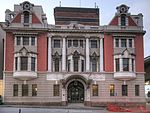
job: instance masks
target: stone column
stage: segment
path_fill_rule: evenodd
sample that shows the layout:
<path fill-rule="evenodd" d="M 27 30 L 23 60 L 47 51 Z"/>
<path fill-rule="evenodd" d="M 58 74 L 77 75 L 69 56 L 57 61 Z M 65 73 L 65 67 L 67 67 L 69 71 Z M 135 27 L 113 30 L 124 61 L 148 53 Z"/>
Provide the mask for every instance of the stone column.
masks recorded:
<path fill-rule="evenodd" d="M 90 64 L 89 51 L 89 37 L 87 37 L 86 40 L 86 72 L 89 72 L 90 70 L 89 64 Z"/>
<path fill-rule="evenodd" d="M 19 55 L 18 59 L 17 70 L 18 71 L 22 70 L 21 69 L 21 60 Z"/>
<path fill-rule="evenodd" d="M 130 57 L 129 62 L 129 71 L 132 72 L 132 59 Z"/>
<path fill-rule="evenodd" d="M 66 71 L 66 42 L 65 37 L 63 37 L 62 50 L 62 71 Z"/>
<path fill-rule="evenodd" d="M 62 105 L 66 105 L 66 95 L 67 97 L 66 92 L 65 88 L 62 88 Z"/>
<path fill-rule="evenodd" d="M 31 57 L 29 55 L 28 60 L 28 69 L 26 70 L 31 71 Z"/>
<path fill-rule="evenodd" d="M 101 36 L 100 41 L 100 72 L 103 72 L 103 59 L 104 61 L 103 56 L 103 38 Z"/>
<path fill-rule="evenodd" d="M 73 56 L 71 56 L 70 63 L 70 72 L 73 72 L 73 66 L 74 68 L 73 63 L 74 65 L 73 60 Z"/>
<path fill-rule="evenodd" d="M 51 37 L 53 36 L 49 36 L 48 39 L 48 71 L 51 72 L 52 70 L 52 60 L 51 47 Z"/>
<path fill-rule="evenodd" d="M 120 60 L 120 70 L 122 73 L 123 69 L 123 59 L 122 58 L 118 59 Z"/>

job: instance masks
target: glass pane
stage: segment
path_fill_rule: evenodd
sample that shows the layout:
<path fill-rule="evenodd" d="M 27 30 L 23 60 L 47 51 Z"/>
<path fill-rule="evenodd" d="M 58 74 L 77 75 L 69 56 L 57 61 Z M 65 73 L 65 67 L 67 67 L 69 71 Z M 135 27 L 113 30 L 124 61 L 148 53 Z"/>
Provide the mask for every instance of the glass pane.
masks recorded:
<path fill-rule="evenodd" d="M 24 23 L 29 23 L 29 12 L 25 11 L 27 12 L 24 12 Z"/>
<path fill-rule="evenodd" d="M 93 84 L 92 86 L 92 90 L 93 96 L 98 96 L 98 85 L 97 84 Z"/>
<path fill-rule="evenodd" d="M 127 47 L 126 44 L 126 39 L 121 39 L 121 47 Z"/>
<path fill-rule="evenodd" d="M 92 60 L 92 72 L 97 72 L 97 61 L 94 57 Z"/>
<path fill-rule="evenodd" d="M 31 71 L 35 71 L 35 58 L 33 57 L 31 57 Z"/>
<path fill-rule="evenodd" d="M 60 40 L 54 40 L 54 48 L 60 48 Z"/>
<path fill-rule="evenodd" d="M 116 72 L 119 71 L 120 71 L 120 63 L 118 57 L 116 60 L 115 58 L 116 66 Z"/>
<path fill-rule="evenodd" d="M 59 96 L 59 86 L 60 85 L 56 84 L 54 86 L 54 93 L 53 91 L 54 95 L 55 96 Z"/>
<path fill-rule="evenodd" d="M 35 37 L 31 37 L 31 45 L 35 45 Z"/>
<path fill-rule="evenodd" d="M 17 45 L 21 45 L 21 37 L 17 37 Z"/>
<path fill-rule="evenodd" d="M 13 87 L 13 96 L 18 96 L 18 84 L 14 84 Z"/>
<path fill-rule="evenodd" d="M 73 45 L 74 47 L 78 47 L 78 40 L 73 40 Z"/>
<path fill-rule="evenodd" d="M 74 71 L 78 71 L 78 58 L 76 57 L 74 57 Z"/>
<path fill-rule="evenodd" d="M 132 47 L 132 39 L 129 39 L 129 47 Z"/>
<path fill-rule="evenodd" d="M 37 84 L 32 84 L 32 96 L 37 96 Z"/>
<path fill-rule="evenodd" d="M 57 57 L 55 60 L 55 72 L 58 72 L 59 70 L 59 59 Z"/>
<path fill-rule="evenodd" d="M 97 48 L 97 40 L 91 40 L 91 48 Z"/>
<path fill-rule="evenodd" d="M 72 40 L 68 40 L 68 47 L 71 47 L 72 45 Z"/>
<path fill-rule="evenodd" d="M 23 45 L 29 45 L 29 37 L 23 37 Z"/>
<path fill-rule="evenodd" d="M 127 85 L 122 85 L 122 96 L 128 96 L 128 89 Z"/>
<path fill-rule="evenodd" d="M 127 58 L 123 58 L 123 71 L 129 71 L 129 59 Z"/>
<path fill-rule="evenodd" d="M 114 84 L 110 84 L 110 96 L 115 96 L 115 88 Z"/>
<path fill-rule="evenodd" d="M 125 26 L 126 24 L 126 16 L 125 15 L 121 15 L 121 26 Z"/>
<path fill-rule="evenodd" d="M 21 70 L 27 70 L 28 68 L 28 57 L 21 57 Z"/>
<path fill-rule="evenodd" d="M 22 96 L 28 96 L 28 84 L 22 84 Z"/>
<path fill-rule="evenodd" d="M 15 57 L 15 69 L 17 72 L 18 68 L 18 57 Z"/>
<path fill-rule="evenodd" d="M 115 47 L 119 47 L 119 39 L 115 39 Z"/>
<path fill-rule="evenodd" d="M 140 93 L 139 89 L 139 85 L 135 85 L 135 96 L 139 96 L 139 91 Z"/>

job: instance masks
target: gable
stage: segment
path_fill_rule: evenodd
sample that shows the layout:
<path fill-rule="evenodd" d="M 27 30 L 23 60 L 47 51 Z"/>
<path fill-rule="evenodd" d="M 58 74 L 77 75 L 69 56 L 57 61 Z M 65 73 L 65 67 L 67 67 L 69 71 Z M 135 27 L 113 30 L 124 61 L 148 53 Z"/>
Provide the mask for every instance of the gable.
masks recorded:
<path fill-rule="evenodd" d="M 109 25 L 118 25 L 118 16 L 115 16 L 111 21 Z"/>
<path fill-rule="evenodd" d="M 32 23 L 35 24 L 33 23 L 38 24 L 38 23 L 41 24 L 41 23 L 37 16 L 33 13 L 32 16 Z"/>
<path fill-rule="evenodd" d="M 12 21 L 12 23 L 21 23 L 21 13 L 20 13 L 16 15 Z"/>
<path fill-rule="evenodd" d="M 129 15 L 128 20 L 128 25 L 131 26 L 137 26 L 137 25 L 131 17 Z"/>

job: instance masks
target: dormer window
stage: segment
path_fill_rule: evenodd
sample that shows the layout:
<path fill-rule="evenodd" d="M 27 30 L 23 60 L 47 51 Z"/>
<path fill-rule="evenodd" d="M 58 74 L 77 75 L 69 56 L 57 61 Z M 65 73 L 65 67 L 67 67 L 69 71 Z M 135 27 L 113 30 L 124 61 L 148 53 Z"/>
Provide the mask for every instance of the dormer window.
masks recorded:
<path fill-rule="evenodd" d="M 25 11 L 24 14 L 24 23 L 29 23 L 29 12 Z"/>
<path fill-rule="evenodd" d="M 126 26 L 126 15 L 122 14 L 121 17 L 121 26 Z"/>

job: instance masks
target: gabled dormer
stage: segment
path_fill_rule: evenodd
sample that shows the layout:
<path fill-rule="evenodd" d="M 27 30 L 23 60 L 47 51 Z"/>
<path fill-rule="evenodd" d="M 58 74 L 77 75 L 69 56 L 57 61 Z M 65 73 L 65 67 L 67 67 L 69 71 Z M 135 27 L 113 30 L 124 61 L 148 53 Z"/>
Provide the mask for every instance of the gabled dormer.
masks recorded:
<path fill-rule="evenodd" d="M 47 24 L 47 20 L 46 16 L 43 12 L 43 10 L 41 6 L 37 6 L 27 1 L 24 1 L 24 2 L 18 5 L 15 5 L 14 7 L 14 11 L 10 11 L 8 8 L 5 12 L 5 19 L 8 26 L 13 26 L 22 27 L 26 26 L 29 27 L 33 26 L 32 27 L 34 26 L 37 27 L 42 25 Z"/>
<path fill-rule="evenodd" d="M 129 7 L 127 5 L 123 4 L 119 6 L 116 8 L 117 11 L 114 17 L 109 24 L 109 25 L 118 26 L 124 27 L 129 26 L 139 26 L 139 21 L 142 21 L 141 16 L 142 15 L 138 15 L 135 16 L 134 14 L 134 16 L 129 13 L 128 10 L 129 12 Z M 138 16 L 138 18 L 141 20 L 135 20 L 137 19 L 137 16 Z"/>

